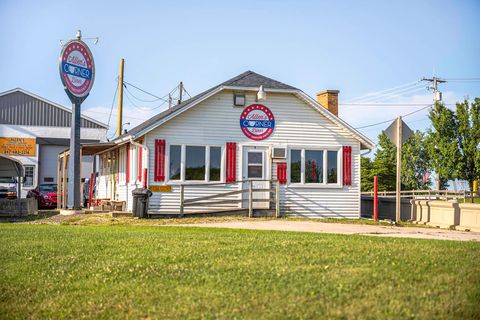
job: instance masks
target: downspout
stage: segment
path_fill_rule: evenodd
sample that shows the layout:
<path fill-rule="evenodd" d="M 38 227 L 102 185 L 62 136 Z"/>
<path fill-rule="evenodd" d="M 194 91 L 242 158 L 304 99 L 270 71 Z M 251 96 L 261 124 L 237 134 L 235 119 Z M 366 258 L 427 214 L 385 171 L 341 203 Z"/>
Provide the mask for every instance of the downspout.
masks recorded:
<path fill-rule="evenodd" d="M 146 188 L 148 188 L 148 172 L 149 156 L 148 147 L 142 144 L 135 142 L 130 136 L 130 143 L 135 146 L 142 148 L 144 151 L 144 156 L 142 156 L 142 168 L 147 171 L 147 176 L 146 174 L 144 177 L 143 172 L 139 173 L 145 180 L 143 183 Z M 145 161 L 144 162 L 144 157 L 147 160 Z"/>

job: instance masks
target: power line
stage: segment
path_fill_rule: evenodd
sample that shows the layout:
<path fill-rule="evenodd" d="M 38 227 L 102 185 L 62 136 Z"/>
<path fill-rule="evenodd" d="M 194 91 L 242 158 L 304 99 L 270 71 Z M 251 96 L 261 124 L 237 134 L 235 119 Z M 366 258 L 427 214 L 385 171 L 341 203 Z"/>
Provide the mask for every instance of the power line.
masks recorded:
<path fill-rule="evenodd" d="M 113 98 L 111 107 L 109 116 L 108 121 L 108 125 L 110 128 L 110 122 L 113 109 L 113 108 L 115 101 L 118 90 L 118 76 L 116 79 L 117 84 L 116 82 L 115 92 Z"/>
<path fill-rule="evenodd" d="M 144 93 L 152 96 L 156 98 L 158 99 L 156 100 L 168 101 L 164 99 L 165 95 L 164 97 L 160 97 L 154 94 L 144 90 L 128 82 L 124 81 L 124 83 L 129 85 L 138 90 Z"/>
<path fill-rule="evenodd" d="M 425 86 L 420 84 L 415 86 L 392 92 L 365 99 L 363 99 L 360 101 L 354 101 L 357 102 L 363 102 L 361 103 L 374 102 L 379 100 L 388 100 L 394 98 L 399 97 L 403 95 L 409 94 L 423 90 L 424 90 Z"/>
<path fill-rule="evenodd" d="M 397 118 L 393 118 L 395 119 L 392 119 L 376 123 L 355 128 L 356 129 L 362 129 L 375 126 L 382 124 L 388 123 L 395 120 Z M 433 104 L 429 104 L 431 105 L 424 106 L 424 107 L 406 114 L 402 115 L 402 119 L 404 117 L 406 117 L 419 112 L 425 109 L 429 108 L 433 106 Z"/>
<path fill-rule="evenodd" d="M 424 103 L 403 103 L 405 104 L 399 103 L 342 103 L 338 105 L 347 106 L 367 106 L 371 107 L 382 106 L 423 106 L 426 104 Z M 446 104 L 445 102 L 443 105 L 455 105 L 457 104 L 450 103 Z"/>
<path fill-rule="evenodd" d="M 413 86 L 418 84 L 420 82 L 417 80 L 405 84 L 393 87 L 375 92 L 368 93 L 358 97 L 347 100 L 348 101 L 363 100 L 367 98 L 371 98 L 378 95 L 383 94 L 390 91 L 396 91 L 402 88 Z"/>

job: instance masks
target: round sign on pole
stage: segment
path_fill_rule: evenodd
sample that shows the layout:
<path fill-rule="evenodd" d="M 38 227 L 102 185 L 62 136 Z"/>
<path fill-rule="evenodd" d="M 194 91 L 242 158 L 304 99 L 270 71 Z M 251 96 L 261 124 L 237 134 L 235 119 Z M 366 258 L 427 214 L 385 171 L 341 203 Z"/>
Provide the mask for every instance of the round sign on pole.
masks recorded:
<path fill-rule="evenodd" d="M 85 98 L 89 93 L 94 81 L 95 73 L 94 60 L 91 52 L 86 44 L 77 38 L 66 43 L 61 52 L 59 66 L 61 79 L 64 86 L 68 93 L 74 97 L 79 98 Z"/>
<path fill-rule="evenodd" d="M 253 140 L 261 140 L 265 139 L 270 136 L 273 131 L 275 127 L 275 120 L 273 114 L 270 109 L 263 105 L 259 104 L 254 104 L 249 106 L 245 107 L 240 117 L 240 127 L 243 133 L 249 138 Z"/>

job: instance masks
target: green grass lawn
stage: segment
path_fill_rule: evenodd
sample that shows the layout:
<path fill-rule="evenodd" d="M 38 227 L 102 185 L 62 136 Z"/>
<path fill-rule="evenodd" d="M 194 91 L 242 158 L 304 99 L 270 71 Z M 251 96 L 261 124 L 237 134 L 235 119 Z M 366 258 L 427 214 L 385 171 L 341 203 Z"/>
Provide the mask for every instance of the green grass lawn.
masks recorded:
<path fill-rule="evenodd" d="M 171 227 L 119 226 L 77 226 L 0 224 L 0 318 L 228 318 L 366 318 L 480 319 L 480 243 L 471 242 L 439 241 L 306 233 Z"/>

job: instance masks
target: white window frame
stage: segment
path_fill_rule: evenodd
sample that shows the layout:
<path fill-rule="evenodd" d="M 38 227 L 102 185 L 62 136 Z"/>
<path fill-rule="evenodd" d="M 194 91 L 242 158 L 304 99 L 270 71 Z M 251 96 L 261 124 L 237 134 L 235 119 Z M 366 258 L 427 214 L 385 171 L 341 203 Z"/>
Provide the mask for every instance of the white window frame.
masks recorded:
<path fill-rule="evenodd" d="M 266 166 L 265 159 L 265 154 L 264 150 L 256 149 L 250 149 L 245 152 L 247 152 L 246 171 L 247 169 L 246 176 L 248 180 L 255 180 L 259 179 L 264 180 L 265 178 L 265 164 Z M 262 172 L 262 177 L 260 178 L 249 178 L 248 175 L 248 170 L 249 166 L 258 166 L 262 168 L 261 174 Z M 257 164 L 253 163 L 251 165 L 248 161 L 248 155 L 251 153 L 260 153 L 261 155 L 262 162 L 261 164 Z"/>
<path fill-rule="evenodd" d="M 166 158 L 166 166 L 165 170 L 166 174 L 166 182 L 173 184 L 180 184 L 185 183 L 194 184 L 198 183 L 199 184 L 208 182 L 217 183 L 223 183 L 225 180 L 224 174 L 225 172 L 225 147 L 220 144 L 187 144 L 177 143 L 171 142 L 173 143 L 167 143 Z M 205 180 L 185 180 L 186 164 L 186 146 L 197 147 L 205 147 Z M 220 181 L 210 181 L 210 147 L 219 147 L 221 151 Z M 179 180 L 174 180 L 170 179 L 170 146 L 181 146 L 180 178 Z"/>
<path fill-rule="evenodd" d="M 296 146 L 288 146 L 287 171 L 287 186 L 290 187 L 315 188 L 343 188 L 342 181 L 343 174 L 342 165 L 342 146 L 317 147 L 313 146 L 296 145 Z M 319 151 L 323 151 L 323 178 L 321 183 L 305 183 L 305 150 Z M 301 181 L 299 184 L 298 182 L 292 183 L 291 180 L 291 150 L 300 150 L 301 156 Z M 337 151 L 337 183 L 327 183 L 328 173 L 327 171 L 328 167 L 328 151 Z"/>
<path fill-rule="evenodd" d="M 32 165 L 28 164 L 30 165 L 24 165 L 25 175 L 23 183 L 23 187 L 29 188 L 33 188 L 36 184 L 36 165 Z M 26 172 L 27 167 L 33 168 L 32 175 L 32 183 L 31 185 L 27 185 L 25 184 L 26 178 Z"/>

